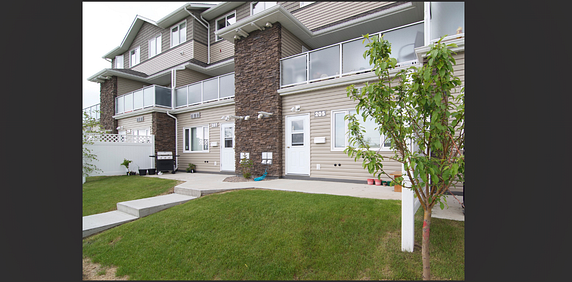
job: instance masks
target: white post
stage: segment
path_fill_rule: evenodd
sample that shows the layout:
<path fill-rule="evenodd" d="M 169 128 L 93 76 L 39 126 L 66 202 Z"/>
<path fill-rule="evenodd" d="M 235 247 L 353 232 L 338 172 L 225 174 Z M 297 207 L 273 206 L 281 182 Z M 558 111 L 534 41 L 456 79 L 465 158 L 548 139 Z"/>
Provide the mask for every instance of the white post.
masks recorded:
<path fill-rule="evenodd" d="M 431 2 L 424 2 L 424 45 L 426 46 L 430 44 L 431 38 Z"/>
<path fill-rule="evenodd" d="M 414 193 L 412 189 L 406 187 L 411 187 L 411 183 L 402 164 L 402 174 L 403 178 L 402 193 L 402 209 L 401 232 L 401 250 L 404 252 L 413 252 L 414 248 L 414 226 L 414 216 L 417 210 L 420 206 L 419 200 L 414 197 Z M 411 152 L 418 150 L 418 148 L 410 139 L 409 146 Z"/>

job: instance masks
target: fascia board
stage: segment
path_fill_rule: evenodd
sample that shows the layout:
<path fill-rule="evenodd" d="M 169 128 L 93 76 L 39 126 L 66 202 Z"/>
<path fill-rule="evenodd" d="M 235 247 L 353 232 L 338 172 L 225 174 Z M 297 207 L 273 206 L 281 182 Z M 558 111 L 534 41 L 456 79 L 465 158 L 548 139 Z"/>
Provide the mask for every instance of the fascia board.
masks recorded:
<path fill-rule="evenodd" d="M 222 15 L 226 13 L 247 2 L 222 2 L 217 5 L 208 9 L 208 10 L 204 11 L 201 15 L 204 19 L 209 20 L 209 21 Z"/>
<path fill-rule="evenodd" d="M 234 42 L 234 37 L 236 34 L 240 35 L 239 30 L 249 33 L 258 29 L 253 23 L 260 27 L 264 27 L 266 22 L 274 23 L 279 22 L 286 28 L 301 40 L 304 41 L 313 36 L 313 33 L 289 12 L 279 4 L 270 8 L 241 20 L 232 25 L 216 31 L 215 34 L 230 42 Z"/>
<path fill-rule="evenodd" d="M 185 11 L 185 8 L 190 9 L 207 9 L 216 6 L 215 4 L 192 3 L 187 3 L 180 7 L 166 16 L 157 21 L 157 26 L 165 29 L 170 27 L 185 18 L 190 15 Z"/>

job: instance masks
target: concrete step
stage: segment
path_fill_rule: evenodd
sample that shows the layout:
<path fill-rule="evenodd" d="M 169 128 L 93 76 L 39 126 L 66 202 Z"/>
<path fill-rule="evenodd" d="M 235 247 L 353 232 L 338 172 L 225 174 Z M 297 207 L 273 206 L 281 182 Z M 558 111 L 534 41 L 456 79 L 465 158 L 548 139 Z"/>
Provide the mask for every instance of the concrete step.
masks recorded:
<path fill-rule="evenodd" d="M 143 217 L 148 215 L 168 208 L 177 205 L 184 203 L 193 199 L 198 198 L 195 196 L 183 195 L 175 193 L 173 194 L 163 195 L 159 196 L 123 202 L 117 203 L 117 209 L 122 212 L 138 217 Z"/>
<path fill-rule="evenodd" d="M 133 220 L 137 219 L 138 217 L 116 210 L 114 211 L 103 213 L 86 216 L 84 216 L 82 222 L 83 232 L 82 237 L 84 238 L 91 235 L 111 228 Z"/>

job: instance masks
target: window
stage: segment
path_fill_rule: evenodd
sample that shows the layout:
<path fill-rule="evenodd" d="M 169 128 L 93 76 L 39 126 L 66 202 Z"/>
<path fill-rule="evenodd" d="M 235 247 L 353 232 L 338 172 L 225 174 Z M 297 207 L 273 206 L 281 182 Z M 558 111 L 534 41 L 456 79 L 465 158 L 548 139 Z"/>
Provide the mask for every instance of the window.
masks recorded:
<path fill-rule="evenodd" d="M 132 67 L 140 63 L 140 46 L 137 47 L 129 52 L 130 63 L 130 67 Z"/>
<path fill-rule="evenodd" d="M 340 111 L 332 111 L 332 150 L 338 150 L 340 151 L 345 149 L 348 143 L 348 121 L 344 119 L 346 115 L 351 115 L 356 114 L 356 110 L 342 110 Z M 360 125 L 365 129 L 364 137 L 366 142 L 368 143 L 371 149 L 390 150 L 391 143 L 390 139 L 381 135 L 377 129 L 378 125 L 370 117 L 363 123 L 363 118 L 359 116 Z"/>
<path fill-rule="evenodd" d="M 215 26 L 217 31 L 233 24 L 236 22 L 236 13 L 235 11 L 233 12 L 228 14 L 216 20 L 216 24 Z M 215 41 L 218 41 L 222 39 L 222 38 L 217 35 Z"/>
<path fill-rule="evenodd" d="M 251 2 L 251 12 L 250 14 L 251 16 L 257 13 L 276 5 L 278 3 L 276 2 Z"/>
<path fill-rule="evenodd" d="M 171 39 L 170 46 L 173 47 L 185 42 L 186 40 L 186 21 L 184 21 L 171 28 L 170 35 L 171 33 Z"/>
<path fill-rule="evenodd" d="M 314 3 L 316 1 L 308 1 L 306 2 L 300 2 L 300 7 L 303 7 L 310 4 Z"/>
<path fill-rule="evenodd" d="M 150 58 L 160 53 L 161 53 L 162 38 L 161 34 L 160 34 L 149 40 L 149 45 L 148 57 Z"/>
<path fill-rule="evenodd" d="M 115 57 L 115 68 L 118 69 L 123 69 L 124 67 L 124 59 L 123 55 L 120 55 Z"/>
<path fill-rule="evenodd" d="M 204 126 L 199 126 L 197 127 L 192 127 L 183 129 L 184 152 L 208 152 L 209 148 L 208 147 L 208 127 Z"/>

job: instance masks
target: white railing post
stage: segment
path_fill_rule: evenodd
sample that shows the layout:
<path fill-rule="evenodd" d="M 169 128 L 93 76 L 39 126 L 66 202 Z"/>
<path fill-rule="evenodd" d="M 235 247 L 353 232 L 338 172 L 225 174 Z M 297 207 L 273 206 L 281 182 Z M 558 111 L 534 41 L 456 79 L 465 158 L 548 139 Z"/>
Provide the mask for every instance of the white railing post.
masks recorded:
<path fill-rule="evenodd" d="M 310 77 L 310 73 L 309 66 L 310 68 L 309 57 L 309 53 L 310 52 L 306 53 L 306 70 L 307 68 L 306 75 L 306 84 L 309 84 Z"/>
<path fill-rule="evenodd" d="M 339 75 L 340 79 L 342 76 L 342 72 L 343 74 L 342 69 L 343 67 L 342 64 L 343 66 L 342 57 L 343 59 L 342 54 L 343 56 L 342 51 L 343 53 L 342 46 L 343 44 L 340 43 L 339 46 Z"/>

